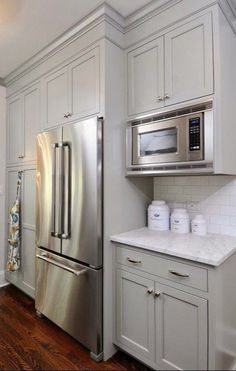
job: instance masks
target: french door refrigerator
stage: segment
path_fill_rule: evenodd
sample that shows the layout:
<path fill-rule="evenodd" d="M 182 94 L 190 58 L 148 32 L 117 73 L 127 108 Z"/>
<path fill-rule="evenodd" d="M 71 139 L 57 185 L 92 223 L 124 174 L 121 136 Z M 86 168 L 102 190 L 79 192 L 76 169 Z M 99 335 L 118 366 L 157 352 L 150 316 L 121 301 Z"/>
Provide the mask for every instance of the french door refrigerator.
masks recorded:
<path fill-rule="evenodd" d="M 39 134 L 37 138 L 37 158 L 36 187 L 37 200 L 36 231 L 36 299 L 35 304 L 38 315 L 43 314 L 80 342 L 91 351 L 91 355 L 95 360 L 100 360 L 102 353 L 102 215 L 102 120 L 95 118 L 90 119 Z"/>

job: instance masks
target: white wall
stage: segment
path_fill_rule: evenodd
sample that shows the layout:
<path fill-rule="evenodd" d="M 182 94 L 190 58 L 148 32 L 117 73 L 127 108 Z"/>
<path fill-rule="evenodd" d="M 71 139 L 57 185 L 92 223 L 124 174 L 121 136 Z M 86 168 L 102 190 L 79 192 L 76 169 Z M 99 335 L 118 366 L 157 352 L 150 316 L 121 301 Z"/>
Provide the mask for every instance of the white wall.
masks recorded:
<path fill-rule="evenodd" d="M 6 148 L 6 89 L 0 85 L 0 287 L 6 283 L 4 277 L 4 266 L 5 258 L 4 254 L 5 238 L 5 191 L 4 186 L 5 188 L 5 176 L 6 162 L 5 158 Z"/>
<path fill-rule="evenodd" d="M 168 201 L 171 208 L 180 206 L 188 209 L 191 216 L 201 213 L 205 216 L 208 226 L 208 232 L 236 236 L 236 176 L 202 176 L 162 177 L 154 178 L 154 199 L 162 199 Z"/>

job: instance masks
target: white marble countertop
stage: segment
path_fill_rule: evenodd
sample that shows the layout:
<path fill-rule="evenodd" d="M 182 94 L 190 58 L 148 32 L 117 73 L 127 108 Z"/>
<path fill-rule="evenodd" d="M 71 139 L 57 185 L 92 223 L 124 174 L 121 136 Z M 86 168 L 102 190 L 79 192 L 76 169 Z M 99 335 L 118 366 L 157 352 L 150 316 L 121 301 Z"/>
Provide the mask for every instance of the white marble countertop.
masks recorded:
<path fill-rule="evenodd" d="M 198 236 L 191 234 L 177 234 L 170 231 L 161 232 L 149 230 L 147 227 L 112 236 L 111 239 L 112 241 L 152 251 L 186 259 L 197 262 L 203 263 L 214 266 L 218 266 L 221 264 L 236 251 L 236 237 L 213 234 L 209 234 L 205 236 Z"/>

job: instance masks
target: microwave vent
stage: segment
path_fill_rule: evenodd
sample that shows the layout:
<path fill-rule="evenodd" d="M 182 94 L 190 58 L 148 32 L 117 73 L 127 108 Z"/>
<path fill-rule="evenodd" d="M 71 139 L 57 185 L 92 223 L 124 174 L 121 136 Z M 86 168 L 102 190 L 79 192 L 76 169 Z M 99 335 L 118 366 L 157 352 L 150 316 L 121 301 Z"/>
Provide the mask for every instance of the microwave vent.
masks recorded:
<path fill-rule="evenodd" d="M 178 117 L 187 115 L 198 112 L 203 112 L 211 108 L 212 108 L 212 102 L 208 102 L 207 104 L 201 105 L 192 106 L 190 107 L 164 113 L 156 114 L 152 116 L 134 120 L 129 123 L 133 126 L 134 126 L 147 123 L 156 122 L 162 120 Z"/>
<path fill-rule="evenodd" d="M 168 175 L 172 174 L 181 175 L 194 174 L 209 173 L 207 174 L 213 173 L 213 165 L 211 161 L 210 163 L 198 164 L 173 165 L 155 166 L 151 166 L 145 167 L 139 166 L 131 167 L 127 169 L 127 176 L 148 175 L 152 176 L 155 175 Z"/>

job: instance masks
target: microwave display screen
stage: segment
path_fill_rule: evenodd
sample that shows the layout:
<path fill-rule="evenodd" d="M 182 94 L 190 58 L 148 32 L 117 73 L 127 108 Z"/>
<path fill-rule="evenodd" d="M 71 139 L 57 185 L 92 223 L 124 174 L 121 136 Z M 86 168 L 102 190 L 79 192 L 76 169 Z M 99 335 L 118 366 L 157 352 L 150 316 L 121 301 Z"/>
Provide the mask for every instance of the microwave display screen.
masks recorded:
<path fill-rule="evenodd" d="M 201 131 L 200 124 L 200 117 L 197 117 L 189 119 L 189 150 L 192 151 L 199 151 L 200 149 L 200 135 Z"/>
<path fill-rule="evenodd" d="M 162 154 L 175 153 L 177 152 L 177 142 L 178 136 L 176 127 L 150 132 L 139 134 L 140 156 L 146 156 Z"/>

